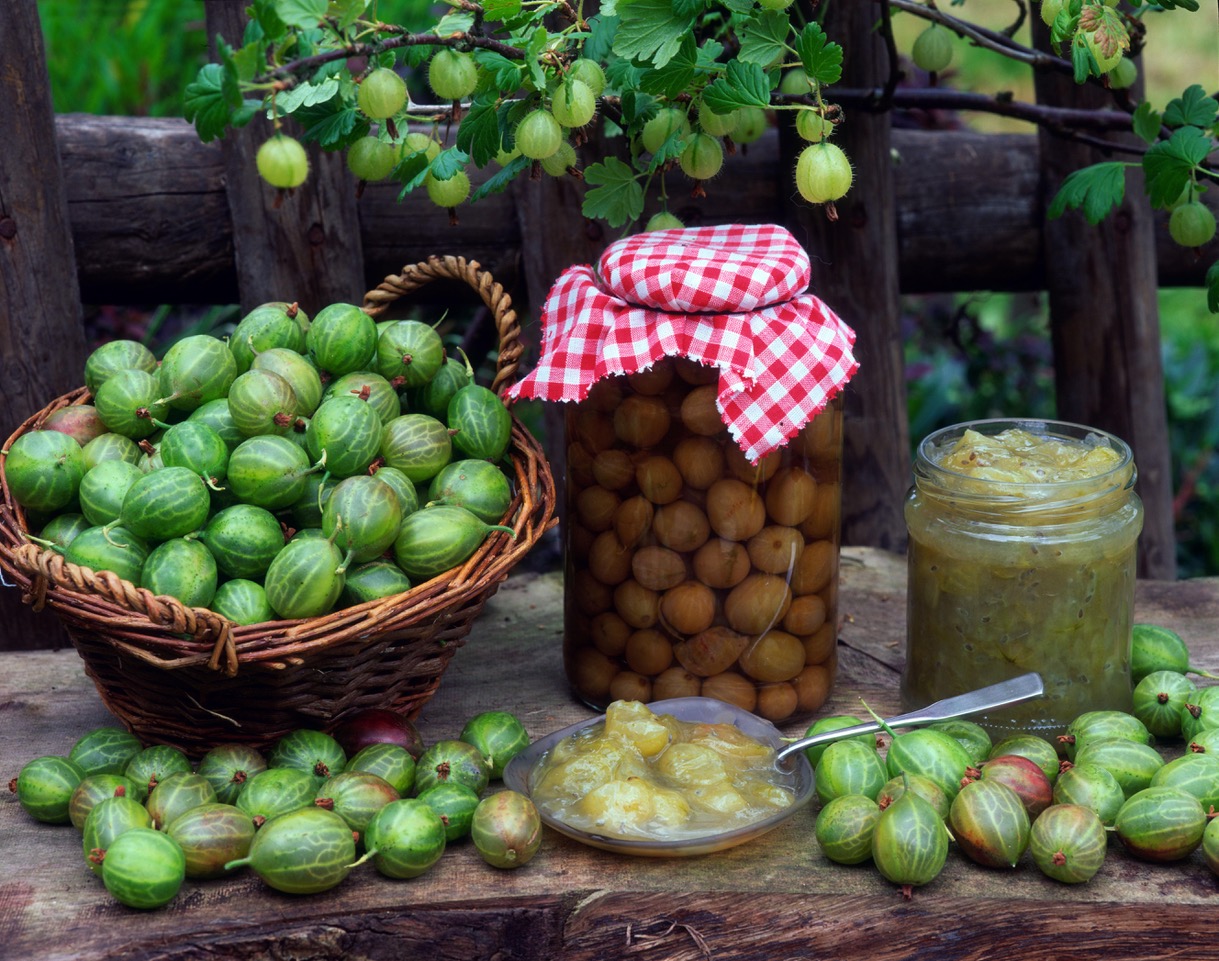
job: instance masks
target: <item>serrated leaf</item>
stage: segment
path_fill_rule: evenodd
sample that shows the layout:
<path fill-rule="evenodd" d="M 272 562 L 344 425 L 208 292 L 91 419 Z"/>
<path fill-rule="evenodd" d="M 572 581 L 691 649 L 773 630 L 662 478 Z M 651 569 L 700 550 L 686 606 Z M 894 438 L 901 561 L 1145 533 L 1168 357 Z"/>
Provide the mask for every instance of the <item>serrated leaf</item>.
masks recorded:
<path fill-rule="evenodd" d="M 396 198 L 400 201 L 411 191 L 422 184 L 429 170 L 429 162 L 425 151 L 418 151 L 407 155 L 395 166 L 392 176 L 404 185 Z"/>
<path fill-rule="evenodd" d="M 287 26 L 305 29 L 315 27 L 325 17 L 327 10 L 327 0 L 275 0 L 274 9 L 281 21 Z"/>
<path fill-rule="evenodd" d="M 345 30 L 358 19 L 368 5 L 368 0 L 330 0 L 329 4 L 328 15 L 336 19 L 339 30 Z"/>
<path fill-rule="evenodd" d="M 747 16 L 756 11 L 755 0 L 722 0 L 723 4 L 731 13 L 741 17 Z"/>
<path fill-rule="evenodd" d="M 232 60 L 236 68 L 238 81 L 246 82 L 252 80 L 265 66 L 265 46 L 260 40 L 246 44 L 232 52 Z"/>
<path fill-rule="evenodd" d="M 770 103 L 770 82 L 764 70 L 757 64 L 733 60 L 726 65 L 724 73 L 706 88 L 702 99 L 714 113 L 726 114 L 741 106 L 767 107 Z"/>
<path fill-rule="evenodd" d="M 474 203 L 489 195 L 502 192 L 519 174 L 531 167 L 531 160 L 519 155 L 499 170 L 475 189 L 471 194 L 470 202 Z"/>
<path fill-rule="evenodd" d="M 469 154 L 456 147 L 451 147 L 443 150 L 432 160 L 429 169 L 430 174 L 437 180 L 449 180 L 458 172 L 463 170 L 470 160 Z"/>
<path fill-rule="evenodd" d="M 1154 143 L 1158 138 L 1162 120 L 1161 116 L 1151 105 L 1149 101 L 1143 101 L 1138 106 L 1132 116 L 1132 126 L 1135 134 L 1148 144 Z"/>
<path fill-rule="evenodd" d="M 233 109 L 241 105 L 242 98 L 237 65 L 233 58 L 233 48 L 221 40 L 218 35 L 216 44 L 220 61 L 224 69 L 221 82 L 221 91 L 228 106 Z"/>
<path fill-rule="evenodd" d="M 482 4 L 485 20 L 502 21 L 514 17 L 520 13 L 522 7 L 521 0 L 485 0 Z"/>
<path fill-rule="evenodd" d="M 477 167 L 483 167 L 495 157 L 499 150 L 501 142 L 501 134 L 497 112 L 498 98 L 484 100 L 475 100 L 471 105 L 469 110 L 463 117 L 457 132 L 456 146 L 467 153 Z"/>
<path fill-rule="evenodd" d="M 246 27 L 246 43 L 255 38 L 250 35 L 256 27 L 264 37 L 273 40 L 279 39 L 287 30 L 287 26 L 280 17 L 276 9 L 277 0 L 255 0 L 251 6 L 251 18 Z"/>
<path fill-rule="evenodd" d="M 1219 113 L 1219 102 L 1207 95 L 1205 91 L 1200 85 L 1194 84 L 1187 88 L 1180 97 L 1169 101 L 1163 116 L 1164 123 L 1171 127 L 1190 125 L 1200 127 L 1209 127 L 1214 124 Z"/>
<path fill-rule="evenodd" d="M 619 23 L 612 49 L 614 53 L 625 58 L 649 63 L 656 67 L 663 67 L 679 50 L 684 39 L 694 27 L 694 16 L 680 15 L 673 9 L 672 0 L 619 0 L 617 7 Z"/>
<path fill-rule="evenodd" d="M 523 67 L 519 62 L 511 60 L 499 53 L 478 48 L 473 54 L 475 61 L 485 74 L 489 75 L 497 89 L 504 92 L 514 91 L 519 88 L 523 73 Z"/>
<path fill-rule="evenodd" d="M 454 11 L 442 16 L 431 31 L 438 37 L 448 37 L 454 34 L 470 32 L 474 24 L 474 13 L 466 11 Z"/>
<path fill-rule="evenodd" d="M 1082 208 L 1084 215 L 1090 224 L 1096 225 L 1116 206 L 1124 199 L 1126 162 L 1114 161 L 1092 165 L 1073 172 L 1067 176 L 1050 205 L 1047 214 L 1050 219 L 1058 218 L 1068 209 Z"/>
<path fill-rule="evenodd" d="M 437 48 L 431 45 L 412 45 L 405 48 L 403 56 L 404 63 L 408 66 L 415 67 L 421 67 L 429 60 Z"/>
<path fill-rule="evenodd" d="M 674 12 L 680 16 L 686 16 L 697 17 L 704 10 L 707 5 L 707 0 L 672 0 L 672 5 Z"/>
<path fill-rule="evenodd" d="M 608 89 L 619 90 L 624 97 L 630 92 L 639 88 L 644 71 L 624 58 L 613 56 L 605 66 Z"/>
<path fill-rule="evenodd" d="M 697 68 L 704 71 L 718 69 L 718 61 L 724 50 L 724 43 L 711 39 L 707 39 L 699 46 L 696 61 Z"/>
<path fill-rule="evenodd" d="M 338 93 L 341 84 L 337 78 L 331 77 L 318 84 L 310 83 L 302 83 L 291 89 L 276 94 L 275 103 L 277 111 L 283 114 L 289 114 L 304 106 L 309 106 L 326 102 Z"/>
<path fill-rule="evenodd" d="M 684 38 L 678 51 L 666 65 L 659 68 L 643 71 L 639 81 L 640 88 L 646 92 L 670 98 L 674 98 L 684 91 L 694 76 L 698 52 L 692 33 Z"/>
<path fill-rule="evenodd" d="M 783 58 L 787 49 L 786 45 L 791 26 L 788 14 L 782 11 L 766 10 L 755 17 L 747 21 L 738 28 L 738 34 L 741 42 L 738 56 L 740 60 L 767 68 Z"/>
<path fill-rule="evenodd" d="M 1212 141 L 1197 127 L 1187 126 L 1177 129 L 1169 140 L 1153 144 L 1144 155 L 1142 162 L 1145 175 L 1146 188 L 1151 204 L 1155 207 L 1166 208 L 1177 199 L 1188 181 L 1194 168 L 1205 160 L 1212 147 Z"/>
<path fill-rule="evenodd" d="M 627 164 L 615 157 L 609 157 L 602 163 L 595 163 L 584 169 L 584 180 L 595 187 L 585 193 L 581 211 L 586 218 L 606 220 L 612 227 L 620 227 L 636 219 L 642 214 L 644 203 L 644 192 L 635 173 Z"/>
<path fill-rule="evenodd" d="M 804 27 L 796 41 L 796 49 L 806 73 L 811 78 L 823 86 L 835 83 L 841 78 L 842 72 L 843 50 L 840 45 L 829 40 L 821 26 L 815 22 L 810 22 Z"/>
<path fill-rule="evenodd" d="M 606 4 L 602 3 L 598 14 L 589 18 L 588 22 L 591 29 L 590 35 L 583 47 L 583 55 L 605 65 L 610 57 L 619 22 L 618 18 L 609 14 L 606 8 Z"/>
<path fill-rule="evenodd" d="M 652 172 L 662 167 L 669 162 L 678 160 L 688 142 L 689 134 L 683 135 L 682 131 L 678 130 L 670 134 L 662 143 L 653 154 L 646 168 L 646 172 Z"/>
<path fill-rule="evenodd" d="M 1207 291 L 1207 298 L 1208 308 L 1211 313 L 1219 314 L 1219 261 L 1217 261 L 1209 267 L 1205 276 L 1205 284 Z"/>
<path fill-rule="evenodd" d="M 525 64 L 530 79 L 535 89 L 543 91 L 546 87 L 546 77 L 541 65 L 542 55 L 546 52 L 550 42 L 550 34 L 545 27 L 538 27 L 530 36 L 525 48 L 526 52 Z"/>
<path fill-rule="evenodd" d="M 185 119 L 194 123 L 200 140 L 206 143 L 222 135 L 229 121 L 231 109 L 223 94 L 223 81 L 225 69 L 220 63 L 207 63 L 199 71 L 195 80 L 186 86 L 183 103 Z"/>
<path fill-rule="evenodd" d="M 293 116 L 303 127 L 303 139 L 319 143 L 322 147 L 331 148 L 345 145 L 366 134 L 369 128 L 369 121 L 353 106 L 347 106 L 341 98 L 333 98 L 322 103 L 300 107 Z"/>
<path fill-rule="evenodd" d="M 651 96 L 629 88 L 621 97 L 621 108 L 623 124 L 627 128 L 642 124 L 656 115 L 659 109 L 657 102 Z"/>

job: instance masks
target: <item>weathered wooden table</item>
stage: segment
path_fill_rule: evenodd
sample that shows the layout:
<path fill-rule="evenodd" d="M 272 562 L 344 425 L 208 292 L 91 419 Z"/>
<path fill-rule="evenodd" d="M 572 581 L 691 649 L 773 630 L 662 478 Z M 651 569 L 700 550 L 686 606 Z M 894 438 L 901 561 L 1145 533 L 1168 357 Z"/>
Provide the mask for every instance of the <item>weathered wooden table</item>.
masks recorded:
<path fill-rule="evenodd" d="M 1196 853 L 1182 863 L 1155 865 L 1134 861 L 1112 837 L 1105 866 L 1088 884 L 1068 886 L 1047 880 L 1026 856 L 1015 870 L 984 870 L 953 850 L 942 874 L 907 901 L 869 864 L 847 868 L 826 861 L 813 838 L 813 808 L 759 840 L 717 855 L 679 860 L 631 859 L 590 849 L 547 831 L 538 856 L 518 871 L 500 871 L 484 864 L 469 843 L 453 845 L 428 873 L 411 881 L 389 881 L 366 864 L 331 892 L 303 898 L 277 894 L 248 872 L 223 881 L 189 882 L 165 909 L 143 913 L 117 904 L 83 863 L 78 831 L 34 823 L 5 791 L 0 807 L 0 958 L 28 961 L 119 959 L 432 959 L 594 959 L 638 957 L 647 961 L 825 958 L 1046 959 L 1209 958 L 1219 949 L 1219 882 Z M 488 606 L 418 722 L 427 741 L 456 736 L 467 716 L 492 708 L 514 710 L 536 737 L 593 713 L 570 697 L 561 669 L 561 578 L 556 574 L 512 576 Z M 840 674 L 827 713 L 859 713 L 861 696 L 882 713 L 897 711 L 897 679 L 903 655 L 905 559 L 872 550 L 843 551 Z M 73 651 L 0 655 L 0 757 L 5 781 L 35 755 L 65 753 L 77 736 L 96 726 L 112 722 Z M 1136 617 L 1175 628 L 1190 642 L 1196 663 L 1219 668 L 1219 579 L 1138 585 Z"/>

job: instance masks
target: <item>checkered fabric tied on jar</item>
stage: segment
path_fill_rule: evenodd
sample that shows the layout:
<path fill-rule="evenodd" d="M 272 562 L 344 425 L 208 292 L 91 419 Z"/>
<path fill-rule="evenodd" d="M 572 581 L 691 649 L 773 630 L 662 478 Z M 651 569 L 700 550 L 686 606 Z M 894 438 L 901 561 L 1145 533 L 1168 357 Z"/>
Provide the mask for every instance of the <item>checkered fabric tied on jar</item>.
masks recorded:
<path fill-rule="evenodd" d="M 779 225 L 725 225 L 634 234 L 607 247 L 596 267 L 581 264 L 565 271 L 551 289 L 542 312 L 543 346 L 537 367 L 506 392 L 508 397 L 563 401 L 581 401 L 601 378 L 644 371 L 663 357 L 684 357 L 720 369 L 716 406 L 733 437 L 751 463 L 782 447 L 847 384 L 859 366 L 852 353 L 855 333 L 817 297 L 806 292 L 811 278 L 810 259 L 791 234 Z"/>

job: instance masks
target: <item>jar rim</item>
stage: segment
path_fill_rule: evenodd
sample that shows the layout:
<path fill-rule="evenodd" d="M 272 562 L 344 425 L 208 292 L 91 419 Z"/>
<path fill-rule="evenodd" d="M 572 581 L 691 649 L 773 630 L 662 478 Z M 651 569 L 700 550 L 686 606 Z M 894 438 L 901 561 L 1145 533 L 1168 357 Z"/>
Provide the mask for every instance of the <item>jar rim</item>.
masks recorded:
<path fill-rule="evenodd" d="M 1074 422 L 1036 418 L 991 418 L 962 422 L 941 428 L 928 434 L 917 446 L 914 470 L 917 479 L 937 485 L 947 481 L 954 498 L 966 498 L 993 503 L 1023 504 L 1032 509 L 1043 509 L 1051 504 L 1060 507 L 1095 499 L 1117 491 L 1133 489 L 1137 474 L 1132 450 L 1126 442 L 1107 431 Z M 1119 455 L 1118 463 L 1095 475 L 1044 481 L 1008 481 L 976 476 L 944 466 L 936 458 L 937 451 L 943 450 L 947 442 L 957 440 L 969 429 L 991 437 L 1007 429 L 1020 429 L 1038 437 L 1083 442 L 1094 440 L 1097 446 L 1106 445 Z"/>

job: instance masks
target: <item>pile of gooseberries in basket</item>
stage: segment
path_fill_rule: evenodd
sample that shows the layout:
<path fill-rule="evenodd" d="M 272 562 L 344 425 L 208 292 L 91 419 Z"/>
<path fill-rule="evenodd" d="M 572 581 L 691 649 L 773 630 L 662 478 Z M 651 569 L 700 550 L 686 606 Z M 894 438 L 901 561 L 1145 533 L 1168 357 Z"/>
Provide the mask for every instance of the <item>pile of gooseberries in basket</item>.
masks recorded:
<path fill-rule="evenodd" d="M 499 524 L 512 500 L 511 482 L 502 467 L 512 430 L 511 416 L 496 393 L 474 382 L 470 361 L 448 356 L 438 331 L 420 320 L 376 321 L 355 304 L 329 304 L 310 321 L 297 305 L 272 302 L 247 313 L 227 340 L 201 333 L 180 338 L 159 361 L 146 346 L 131 340 L 113 340 L 91 352 L 83 372 L 89 400 L 53 411 L 38 428 L 19 435 L 6 452 L 5 478 L 13 499 L 25 509 L 34 540 L 84 568 L 109 571 L 156 594 L 172 596 L 188 606 L 209 608 L 240 625 L 325 615 L 335 609 L 396 594 L 464 562 Z"/>
<path fill-rule="evenodd" d="M 808 749 L 820 804 L 814 830 L 822 852 L 832 862 L 857 865 L 871 860 L 884 878 L 902 887 L 904 895 L 938 877 L 953 845 L 970 861 L 995 869 L 1016 869 L 1026 854 L 1044 875 L 1064 883 L 1085 883 L 1103 867 L 1111 834 L 1133 857 L 1150 862 L 1183 862 L 1199 849 L 1207 866 L 1219 875 L 1219 686 L 1197 687 L 1187 674 L 1214 677 L 1191 666 L 1184 640 L 1172 630 L 1141 623 L 1133 631 L 1132 677 L 1135 681 L 1131 711 L 1096 710 L 1083 713 L 1053 740 L 1030 734 L 1011 735 L 995 743 L 984 727 L 962 718 L 902 732 L 861 735 Z M 845 715 L 821 718 L 809 728 L 810 735 L 859 724 L 861 719 Z M 877 749 L 887 739 L 885 756 Z"/>
<path fill-rule="evenodd" d="M 28 761 L 9 785 L 23 810 L 42 823 L 74 825 L 81 833 L 83 861 L 117 901 L 134 908 L 155 909 L 171 902 L 186 881 L 228 877 L 248 867 L 269 887 L 288 894 L 315 894 L 337 887 L 353 869 L 370 862 L 379 874 L 392 879 L 416 878 L 430 869 L 450 846 L 469 839 L 484 861 L 496 868 L 518 868 L 530 860 L 541 845 L 541 820 L 530 798 L 511 790 L 487 791 L 509 760 L 530 743 L 520 719 L 505 711 L 485 711 L 468 719 L 458 737 L 424 745 L 415 725 L 393 712 L 369 708 L 340 721 L 331 733 L 299 728 L 274 743 L 265 754 L 247 745 L 221 744 L 209 750 L 195 766 L 180 750 L 166 745 L 144 746 L 136 736 L 116 727 L 99 727 L 79 737 L 66 755 L 47 755 Z"/>

